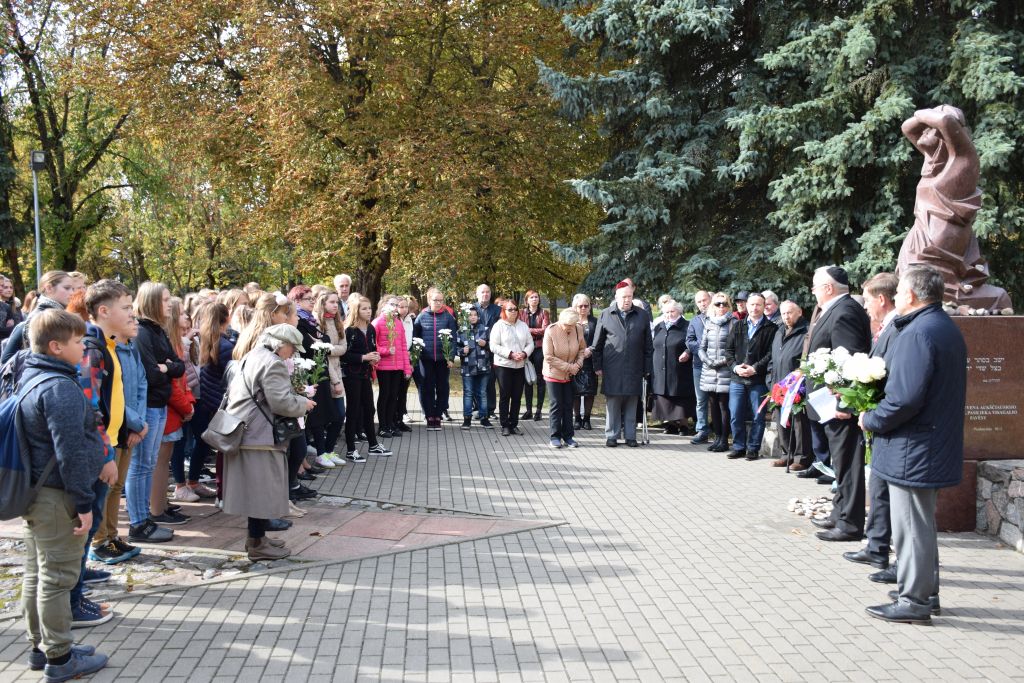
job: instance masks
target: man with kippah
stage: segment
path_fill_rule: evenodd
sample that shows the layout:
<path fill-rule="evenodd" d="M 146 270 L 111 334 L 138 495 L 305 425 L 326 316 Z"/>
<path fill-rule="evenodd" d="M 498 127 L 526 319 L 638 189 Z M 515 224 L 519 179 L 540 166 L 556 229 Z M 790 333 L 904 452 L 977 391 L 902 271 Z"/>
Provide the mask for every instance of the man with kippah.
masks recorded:
<path fill-rule="evenodd" d="M 813 430 L 817 430 L 819 445 L 824 439 L 835 475 L 837 486 L 831 517 L 823 520 L 811 520 L 824 530 L 815 534 L 822 541 L 857 541 L 863 537 L 865 522 L 865 465 L 861 431 L 853 414 L 838 411 L 836 417 L 822 424 L 816 421 L 817 415 L 809 409 Z M 862 306 L 849 296 L 849 279 L 845 270 L 836 266 L 826 266 L 816 270 L 812 282 L 812 291 L 817 302 L 810 324 L 804 354 L 824 348 L 830 351 L 842 346 L 851 354 L 870 351 L 871 342 L 870 319 Z M 811 386 L 809 392 L 821 387 Z"/>

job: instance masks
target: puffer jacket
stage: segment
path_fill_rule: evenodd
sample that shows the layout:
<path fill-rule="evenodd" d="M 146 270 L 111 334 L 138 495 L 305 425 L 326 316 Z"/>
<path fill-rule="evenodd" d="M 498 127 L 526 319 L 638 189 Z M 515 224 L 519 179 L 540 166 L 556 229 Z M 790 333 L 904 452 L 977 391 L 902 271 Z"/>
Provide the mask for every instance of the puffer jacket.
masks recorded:
<path fill-rule="evenodd" d="M 377 343 L 377 349 L 381 357 L 376 369 L 380 371 L 402 371 L 406 377 L 411 376 L 412 370 L 409 358 L 408 349 L 405 343 L 405 335 L 404 328 L 399 318 L 395 316 L 393 330 L 388 331 L 386 318 L 382 315 L 373 321 Z M 389 352 L 392 347 L 395 353 Z"/>
<path fill-rule="evenodd" d="M 423 340 L 425 346 L 420 357 L 434 361 L 453 360 L 457 337 L 457 322 L 454 316 L 445 309 L 435 314 L 428 309 L 420 313 L 414 322 L 414 329 L 413 336 Z M 444 328 L 450 330 L 452 335 L 452 358 L 444 358 L 442 342 L 437 333 Z"/>
<path fill-rule="evenodd" d="M 720 316 L 706 318 L 704 332 L 698 352 L 702 364 L 700 379 L 700 387 L 703 392 L 728 393 L 732 374 L 726 352 L 728 337 L 732 328 L 738 321 L 732 314 L 727 314 Z"/>
<path fill-rule="evenodd" d="M 200 384 L 199 405 L 208 415 L 213 415 L 218 409 L 223 399 L 226 389 L 224 379 L 226 368 L 232 360 L 232 353 L 235 345 L 227 334 L 220 336 L 218 343 L 217 363 L 207 363 L 200 368 Z"/>

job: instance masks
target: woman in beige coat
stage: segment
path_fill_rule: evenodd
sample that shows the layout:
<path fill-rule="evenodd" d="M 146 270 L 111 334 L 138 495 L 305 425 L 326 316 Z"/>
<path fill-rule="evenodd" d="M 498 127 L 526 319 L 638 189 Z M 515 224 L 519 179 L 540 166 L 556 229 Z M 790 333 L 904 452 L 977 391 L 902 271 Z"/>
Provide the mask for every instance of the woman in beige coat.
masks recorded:
<path fill-rule="evenodd" d="M 240 361 L 230 367 L 226 411 L 245 421 L 246 427 L 239 452 L 224 455 L 224 492 L 223 509 L 225 513 L 248 517 L 248 534 L 246 549 L 251 560 L 281 559 L 291 554 L 282 541 L 266 538 L 267 520 L 282 517 L 289 512 L 287 460 L 284 452 L 289 443 L 275 444 L 272 425 L 273 416 L 302 417 L 316 404 L 293 390 L 285 361 L 301 349 L 302 334 L 292 325 L 278 324 L 267 328 L 259 338 L 255 347 Z"/>
<path fill-rule="evenodd" d="M 561 448 L 563 444 L 569 448 L 576 448 L 578 444 L 574 439 L 573 411 L 574 395 L 573 377 L 580 372 L 588 352 L 584 330 L 579 324 L 579 315 L 575 310 L 568 308 L 561 311 L 557 324 L 548 326 L 543 337 L 543 357 L 542 374 L 547 386 L 550 404 L 549 417 L 550 444 L 552 448 Z"/>

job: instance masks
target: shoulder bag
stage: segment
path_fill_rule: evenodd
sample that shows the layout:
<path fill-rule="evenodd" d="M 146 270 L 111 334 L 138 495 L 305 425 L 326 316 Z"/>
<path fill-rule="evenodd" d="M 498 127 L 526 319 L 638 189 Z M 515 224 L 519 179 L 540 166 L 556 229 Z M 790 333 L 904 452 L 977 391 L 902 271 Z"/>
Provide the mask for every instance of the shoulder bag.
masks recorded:
<path fill-rule="evenodd" d="M 217 411 L 211 419 L 207 429 L 202 433 L 201 437 L 211 448 L 222 453 L 234 453 L 240 450 L 242 440 L 247 426 L 245 421 L 227 412 L 226 407 L 228 399 L 228 391 L 225 389 L 225 394 Z M 239 370 L 240 374 L 244 369 L 244 360 Z"/>

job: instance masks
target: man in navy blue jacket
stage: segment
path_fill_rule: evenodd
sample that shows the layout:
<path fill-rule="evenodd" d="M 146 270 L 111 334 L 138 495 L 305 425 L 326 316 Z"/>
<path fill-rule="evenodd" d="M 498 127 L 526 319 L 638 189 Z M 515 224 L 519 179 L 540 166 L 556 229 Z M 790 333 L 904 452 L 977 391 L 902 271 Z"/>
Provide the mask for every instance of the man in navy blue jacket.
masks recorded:
<path fill-rule="evenodd" d="M 486 331 L 485 335 L 488 339 L 490 330 L 499 319 L 501 314 L 501 308 L 492 302 L 492 289 L 485 283 L 481 283 L 476 290 L 476 301 L 474 305 L 478 312 L 479 318 Z M 492 372 L 487 381 L 486 393 L 489 413 L 493 414 L 496 409 L 496 393 L 495 374 Z"/>
<path fill-rule="evenodd" d="M 929 623 L 932 610 L 938 612 L 938 551 L 935 512 L 938 489 L 957 485 L 963 477 L 963 429 L 966 388 L 967 349 L 961 332 L 941 307 L 944 285 L 942 274 L 929 266 L 912 267 L 901 275 L 895 301 L 899 316 L 892 323 L 899 330 L 888 357 L 890 370 L 885 387 L 885 396 L 878 407 L 859 416 L 861 427 L 874 433 L 872 471 L 888 483 L 893 539 L 898 559 L 898 591 L 891 595 L 895 602 L 866 608 L 870 616 L 889 621 L 909 623 Z"/>

